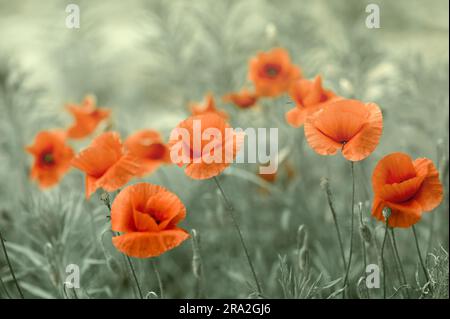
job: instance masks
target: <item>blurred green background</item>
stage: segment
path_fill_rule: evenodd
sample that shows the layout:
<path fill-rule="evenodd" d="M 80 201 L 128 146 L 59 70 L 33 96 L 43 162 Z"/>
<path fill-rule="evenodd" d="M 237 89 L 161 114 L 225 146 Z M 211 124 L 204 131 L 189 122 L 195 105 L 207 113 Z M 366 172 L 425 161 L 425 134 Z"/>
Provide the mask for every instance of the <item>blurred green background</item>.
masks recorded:
<path fill-rule="evenodd" d="M 350 237 L 351 179 L 349 166 L 340 156 L 320 157 L 304 143 L 303 130 L 290 128 L 284 121 L 284 113 L 293 106 L 287 97 L 264 101 L 254 109 L 242 110 L 220 103 L 220 96 L 245 86 L 248 60 L 259 51 L 278 46 L 285 47 L 307 77 L 322 74 L 326 86 L 340 95 L 378 103 L 384 114 L 384 132 L 378 148 L 370 157 L 356 165 L 357 202 L 361 202 L 364 221 L 370 226 L 374 239 L 368 247 L 369 263 L 376 263 L 383 227 L 370 217 L 372 168 L 380 158 L 393 151 L 407 152 L 413 157 L 429 157 L 438 167 L 446 190 L 443 204 L 417 224 L 423 254 L 428 253 L 428 266 L 437 286 L 429 297 L 448 297 L 448 117 L 449 32 L 448 0 L 420 1 L 302 1 L 296 0 L 196 1 L 0 1 L 0 226 L 18 278 L 28 298 L 75 298 L 73 292 L 63 293 L 66 264 L 80 264 L 82 288 L 76 293 L 79 298 L 133 297 L 133 286 L 122 258 L 112 247 L 106 217 L 108 212 L 97 195 L 85 201 L 82 174 L 73 170 L 53 190 L 42 192 L 27 178 L 31 159 L 23 150 L 39 130 L 67 126 L 72 120 L 63 107 L 66 102 L 78 102 L 88 93 L 97 95 L 98 105 L 112 108 L 114 128 L 124 136 L 142 128 L 158 129 L 166 138 L 174 126 L 189 115 L 187 102 L 201 100 L 208 91 L 213 93 L 235 127 L 278 127 L 283 158 L 277 178 L 272 184 L 256 176 L 258 165 L 234 165 L 223 173 L 221 181 L 235 207 L 266 295 L 270 297 L 326 298 L 341 287 L 342 268 L 333 222 L 320 181 L 322 177 L 328 177 L 347 251 Z M 193 266 L 192 240 L 156 259 L 167 297 L 245 298 L 252 294 L 251 279 L 236 235 L 212 181 L 189 180 L 177 166 L 166 166 L 144 180 L 166 186 L 179 196 L 187 206 L 188 215 L 182 226 L 197 231 L 201 239 Z M 413 298 L 421 296 L 416 280 L 423 284 L 411 229 L 399 229 L 395 234 Z M 351 297 L 362 297 L 356 285 L 363 272 L 359 232 L 355 229 L 355 254 L 351 272 Z M 146 292 L 158 292 L 157 283 L 149 260 L 135 261 L 140 282 Z M 381 29 L 367 29 L 365 6 L 370 3 L 379 4 L 381 12 Z M 81 28 L 67 30 L 65 8 L 68 3 L 78 4 L 81 11 Z M 392 251 L 388 250 L 390 294 L 399 286 Z M 0 258 L 0 275 L 13 295 L 14 290 L 3 254 Z M 298 245 L 308 250 L 309 266 L 299 263 Z M 298 243 L 297 229 L 303 224 L 309 240 Z M 199 277 L 194 270 L 200 261 L 203 269 Z M 86 145 L 86 141 L 72 145 L 78 149 Z M 373 290 L 370 297 L 380 297 L 380 291 Z M 0 297 L 6 297 L 4 290 L 0 288 Z"/>

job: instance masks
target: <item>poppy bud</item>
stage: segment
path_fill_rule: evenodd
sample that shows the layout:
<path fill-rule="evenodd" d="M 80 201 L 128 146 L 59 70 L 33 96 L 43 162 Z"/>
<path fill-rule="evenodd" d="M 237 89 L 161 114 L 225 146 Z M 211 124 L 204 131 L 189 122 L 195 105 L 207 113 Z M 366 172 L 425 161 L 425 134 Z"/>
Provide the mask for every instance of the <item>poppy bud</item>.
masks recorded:
<path fill-rule="evenodd" d="M 391 215 L 391 209 L 388 207 L 384 207 L 382 211 L 383 216 L 385 219 L 386 221 Z"/>
<path fill-rule="evenodd" d="M 300 270 L 305 272 L 308 270 L 309 266 L 309 251 L 307 247 L 305 246 L 301 248 L 300 252 L 299 250 L 298 262 L 299 268 Z"/>
<path fill-rule="evenodd" d="M 366 242 L 366 243 L 371 244 L 372 238 L 371 230 L 370 229 L 367 225 L 363 224 L 361 224 L 359 229 L 361 238 Z"/>
<path fill-rule="evenodd" d="M 191 229 L 192 237 L 193 241 L 192 239 L 193 254 L 192 265 L 193 273 L 194 275 L 197 279 L 201 277 L 202 273 L 202 265 L 200 253 L 200 237 L 198 233 L 195 229 Z"/>

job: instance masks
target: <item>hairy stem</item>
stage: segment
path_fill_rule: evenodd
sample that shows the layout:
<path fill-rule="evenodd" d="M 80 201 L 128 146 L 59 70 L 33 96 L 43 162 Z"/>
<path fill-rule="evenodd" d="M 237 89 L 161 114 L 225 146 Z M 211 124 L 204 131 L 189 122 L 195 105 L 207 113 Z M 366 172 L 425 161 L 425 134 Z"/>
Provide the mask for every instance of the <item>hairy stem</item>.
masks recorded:
<path fill-rule="evenodd" d="M 335 209 L 333 204 L 331 192 L 330 187 L 328 182 L 325 189 L 327 197 L 328 204 L 332 215 L 338 239 L 341 254 L 343 265 L 344 271 L 347 267 L 344 250 L 343 243 L 339 226 Z"/>
<path fill-rule="evenodd" d="M 385 232 L 381 248 L 381 256 L 383 272 L 383 298 L 386 299 L 386 267 L 384 257 L 384 249 L 388 233 L 389 226 L 388 225 L 388 219 L 390 218 L 386 218 Z"/>
<path fill-rule="evenodd" d="M 226 210 L 228 211 L 231 218 L 234 226 L 239 236 L 240 241 L 245 254 L 254 279 L 257 290 L 261 297 L 263 293 L 254 268 L 247 248 L 240 228 L 238 223 L 233 213 L 234 209 L 231 203 L 226 196 L 224 191 L 221 186 L 217 178 L 218 177 L 214 177 L 214 180 L 222 196 L 226 206 Z"/>
<path fill-rule="evenodd" d="M 163 286 L 159 271 L 155 260 L 153 258 L 151 261 L 153 269 L 155 273 L 157 280 L 159 288 L 160 295 L 160 299 L 163 299 L 164 297 L 164 293 Z"/>
<path fill-rule="evenodd" d="M 351 227 L 350 242 L 350 246 L 348 262 L 344 279 L 344 282 L 343 297 L 345 297 L 345 292 L 348 281 L 348 279 L 350 271 L 351 264 L 353 251 L 353 245 L 354 221 L 354 217 L 355 195 L 355 185 L 354 166 L 354 162 L 351 162 L 352 187 L 351 218 Z"/>
<path fill-rule="evenodd" d="M 395 254 L 395 259 L 402 278 L 402 285 L 408 286 L 407 280 L 405 274 L 401 261 L 398 251 L 395 236 L 394 229 L 392 228 L 391 227 L 392 246 L 393 249 Z M 410 298 L 408 287 L 405 290 L 408 299 L 409 298 Z"/>
<path fill-rule="evenodd" d="M 414 233 L 415 242 L 419 259 L 425 276 L 428 283 L 430 282 L 430 278 L 427 270 L 421 253 L 417 235 L 416 230 L 414 224 L 412 227 L 413 235 Z"/>

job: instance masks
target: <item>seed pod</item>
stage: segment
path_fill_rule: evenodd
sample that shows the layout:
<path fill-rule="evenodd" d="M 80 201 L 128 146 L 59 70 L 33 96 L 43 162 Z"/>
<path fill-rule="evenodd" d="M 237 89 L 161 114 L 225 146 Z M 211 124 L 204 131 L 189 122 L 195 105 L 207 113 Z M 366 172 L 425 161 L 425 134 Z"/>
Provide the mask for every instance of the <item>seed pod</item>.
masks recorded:
<path fill-rule="evenodd" d="M 198 279 L 202 276 L 202 263 L 200 253 L 200 237 L 198 233 L 195 229 L 191 229 L 192 237 L 192 244 L 193 252 L 192 267 L 194 276 Z"/>
<path fill-rule="evenodd" d="M 390 208 L 386 206 L 386 207 L 383 208 L 382 213 L 386 221 L 391 215 L 391 210 Z"/>
<path fill-rule="evenodd" d="M 361 238 L 366 242 L 366 243 L 371 244 L 372 240 L 372 236 L 370 228 L 367 225 L 363 224 L 361 224 L 359 229 Z"/>
<path fill-rule="evenodd" d="M 299 269 L 304 272 L 307 272 L 309 268 L 309 249 L 305 246 L 301 248 L 301 249 L 299 252 L 298 261 Z"/>

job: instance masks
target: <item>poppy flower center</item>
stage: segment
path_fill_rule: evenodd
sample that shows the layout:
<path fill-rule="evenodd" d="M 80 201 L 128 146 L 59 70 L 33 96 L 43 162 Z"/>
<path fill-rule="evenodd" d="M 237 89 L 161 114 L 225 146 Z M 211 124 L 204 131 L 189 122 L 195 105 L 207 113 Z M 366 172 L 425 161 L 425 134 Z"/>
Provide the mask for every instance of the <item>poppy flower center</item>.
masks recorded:
<path fill-rule="evenodd" d="M 273 78 L 277 76 L 280 72 L 281 68 L 279 65 L 271 64 L 267 64 L 266 66 L 265 64 L 264 71 L 265 75 L 269 77 L 269 78 Z"/>
<path fill-rule="evenodd" d="M 46 166 L 50 166 L 54 164 L 55 162 L 54 156 L 53 156 L 52 152 L 44 152 L 41 157 L 41 163 Z"/>
<path fill-rule="evenodd" d="M 146 155 L 147 158 L 153 160 L 163 159 L 166 153 L 166 148 L 163 144 L 159 143 L 156 143 L 152 144 L 148 147 L 147 156 Z"/>

